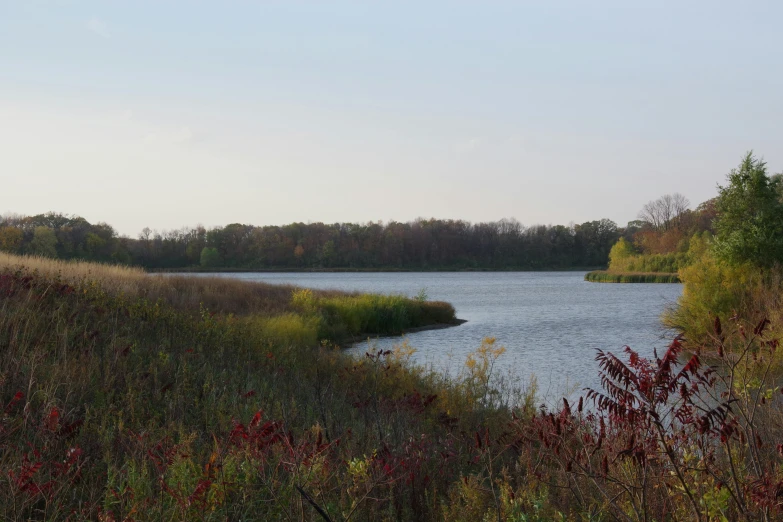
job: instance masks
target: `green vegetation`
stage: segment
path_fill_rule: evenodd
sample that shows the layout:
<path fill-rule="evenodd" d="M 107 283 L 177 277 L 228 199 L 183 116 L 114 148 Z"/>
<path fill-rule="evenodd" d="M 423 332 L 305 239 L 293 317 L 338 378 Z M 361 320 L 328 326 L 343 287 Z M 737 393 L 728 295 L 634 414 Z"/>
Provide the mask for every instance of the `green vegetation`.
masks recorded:
<path fill-rule="evenodd" d="M 664 196 L 645 205 L 640 214 L 641 221 L 629 223 L 626 236 L 618 239 L 609 252 L 609 265 L 607 271 L 590 272 L 584 279 L 594 282 L 632 282 L 645 283 L 664 282 L 679 282 L 678 271 L 693 263 L 697 258 L 691 250 L 691 244 L 695 242 L 700 244 L 710 239 L 713 228 L 713 223 L 716 213 L 714 199 L 702 204 L 694 211 L 690 211 L 687 207 L 689 203 L 683 196 L 677 194 Z"/>
<path fill-rule="evenodd" d="M 748 153 L 738 168 L 731 171 L 728 177 L 729 185 L 720 188 L 716 206 L 718 214 L 715 224 L 717 233 L 714 247 L 715 255 L 728 263 L 739 264 L 748 262 L 760 267 L 768 268 L 783 261 L 783 206 L 780 195 L 781 177 L 772 178 L 768 177 L 765 163 Z"/>
<path fill-rule="evenodd" d="M 659 272 L 676 273 L 678 269 L 686 264 L 687 257 L 686 253 L 680 252 L 674 252 L 659 254 L 639 254 L 634 251 L 632 245 L 622 237 L 610 250 L 609 259 L 610 259 L 609 270 L 614 273 L 625 272 Z"/>
<path fill-rule="evenodd" d="M 202 227 L 160 232 L 145 228 L 137 239 L 118 236 L 111 226 L 104 223 L 92 224 L 79 217 L 49 213 L 29 217 L 9 216 L 0 219 L 0 251 L 71 260 L 76 259 L 139 266 L 152 270 L 309 270 L 313 269 L 392 270 L 510 270 L 577 269 L 606 266 L 608 251 L 622 232 L 613 221 L 605 219 L 567 226 L 524 226 L 514 220 L 472 224 L 461 220 L 418 220 L 413 222 L 312 224 L 296 223 L 283 226 L 255 226 L 237 223 L 208 230 Z"/>
<path fill-rule="evenodd" d="M 590 282 L 613 283 L 681 283 L 677 273 L 647 272 L 631 272 L 615 273 L 607 271 L 592 271 L 585 274 L 585 280 Z"/>
<path fill-rule="evenodd" d="M 715 202 L 716 213 L 714 237 L 706 235 L 692 238 L 688 254 L 689 264 L 678 272 L 684 284 L 683 295 L 676 308 L 668 312 L 663 319 L 665 323 L 684 332 L 694 343 L 703 342 L 714 334 L 713 321 L 739 318 L 750 321 L 760 318 L 768 318 L 778 325 L 783 317 L 783 273 L 780 268 L 783 261 L 783 199 L 780 195 L 780 176 L 768 177 L 764 162 L 747 153 L 737 169 L 732 170 L 727 177 L 728 185 L 719 187 L 719 195 Z"/>

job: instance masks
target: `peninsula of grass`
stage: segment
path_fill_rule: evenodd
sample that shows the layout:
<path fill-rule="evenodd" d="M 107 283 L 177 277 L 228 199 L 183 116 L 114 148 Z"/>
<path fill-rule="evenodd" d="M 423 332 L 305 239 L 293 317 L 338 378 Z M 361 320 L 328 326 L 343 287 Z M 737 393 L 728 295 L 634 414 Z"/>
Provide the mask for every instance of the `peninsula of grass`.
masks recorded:
<path fill-rule="evenodd" d="M 681 283 L 677 273 L 655 272 L 616 272 L 601 270 L 589 272 L 585 275 L 585 280 L 590 282 L 607 283 Z"/>

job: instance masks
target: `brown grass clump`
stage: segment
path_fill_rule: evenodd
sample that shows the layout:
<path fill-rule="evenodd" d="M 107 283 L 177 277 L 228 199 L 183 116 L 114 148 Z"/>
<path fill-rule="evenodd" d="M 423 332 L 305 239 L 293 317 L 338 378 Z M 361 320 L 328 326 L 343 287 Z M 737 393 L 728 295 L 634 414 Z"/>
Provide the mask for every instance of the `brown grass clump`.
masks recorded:
<path fill-rule="evenodd" d="M 20 256 L 0 251 L 0 271 L 12 271 L 23 270 L 37 273 L 47 278 L 52 278 L 57 276 L 64 281 L 75 283 L 87 280 L 95 280 L 100 282 L 107 290 L 127 292 L 131 293 L 147 276 L 141 268 L 76 261 L 59 260 L 37 256 Z"/>

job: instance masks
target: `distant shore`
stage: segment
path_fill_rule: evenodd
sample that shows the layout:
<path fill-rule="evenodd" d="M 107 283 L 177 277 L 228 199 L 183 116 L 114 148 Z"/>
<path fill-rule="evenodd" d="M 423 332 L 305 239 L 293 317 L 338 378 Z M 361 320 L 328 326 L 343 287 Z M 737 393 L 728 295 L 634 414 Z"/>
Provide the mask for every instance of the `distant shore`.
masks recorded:
<path fill-rule="evenodd" d="M 594 271 L 601 267 L 543 268 L 392 268 L 356 268 L 344 267 L 322 268 L 211 268 L 193 267 L 171 268 L 160 268 L 146 269 L 151 273 L 277 273 L 398 273 L 461 272 L 571 272 Z"/>
<path fill-rule="evenodd" d="M 399 334 L 366 335 L 360 336 L 355 336 L 344 339 L 341 343 L 344 349 L 355 344 L 363 342 L 372 339 L 396 337 L 402 337 L 409 334 L 432 330 L 439 330 L 459 326 L 468 322 L 467 320 L 458 318 L 449 323 L 440 323 L 410 328 Z"/>

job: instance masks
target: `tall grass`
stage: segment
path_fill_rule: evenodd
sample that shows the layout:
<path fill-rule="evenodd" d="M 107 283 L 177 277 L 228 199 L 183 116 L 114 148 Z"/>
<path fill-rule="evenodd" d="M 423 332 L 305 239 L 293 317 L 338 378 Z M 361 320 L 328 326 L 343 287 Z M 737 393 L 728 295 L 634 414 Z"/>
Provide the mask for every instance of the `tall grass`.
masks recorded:
<path fill-rule="evenodd" d="M 293 295 L 292 303 L 302 314 L 320 318 L 320 329 L 319 334 L 320 338 L 336 340 L 353 337 L 363 334 L 401 334 L 408 329 L 437 324 L 455 324 L 455 309 L 448 303 L 417 300 L 398 295 L 380 295 L 376 294 L 324 296 L 315 294 L 311 289 L 296 290 Z"/>
<path fill-rule="evenodd" d="M 609 271 L 595 271 L 589 272 L 585 275 L 585 281 L 607 283 L 681 283 L 677 273 L 617 273 Z"/>
<path fill-rule="evenodd" d="M 301 313 L 303 309 L 294 303 L 292 297 L 299 289 L 291 285 L 276 285 L 217 277 L 166 276 L 157 274 L 147 274 L 138 268 L 26 256 L 18 256 L 0 252 L 0 271 L 22 271 L 47 278 L 56 278 L 64 283 L 81 285 L 88 281 L 100 285 L 102 289 L 114 295 L 123 295 L 129 298 L 142 298 L 152 302 L 160 300 L 181 311 L 198 314 L 205 309 L 211 313 L 269 317 Z M 365 295 L 333 290 L 307 290 L 321 308 L 320 313 L 327 316 L 327 323 L 334 316 L 346 325 L 338 328 L 333 332 L 327 332 L 331 340 L 338 340 L 341 334 L 352 336 L 362 334 L 399 334 L 407 328 L 454 321 L 454 308 L 445 303 L 417 301 L 400 296 Z"/>
<path fill-rule="evenodd" d="M 500 428 L 510 420 L 508 404 L 463 401 L 480 376 L 460 384 L 407 366 L 409 351 L 379 352 L 358 361 L 328 346 L 313 348 L 320 325 L 331 318 L 318 307 L 331 310 L 354 328 L 396 328 L 404 299 L 371 296 L 354 303 L 350 296 L 313 297 L 316 307 L 309 312 L 274 316 L 214 314 L 202 309 L 197 315 L 161 300 L 153 301 L 106 290 L 92 279 L 70 284 L 57 273 L 14 269 L 0 273 L 0 440 L 0 520 L 316 520 L 318 515 L 303 499 L 299 487 L 338 520 L 436 518 L 453 478 L 478 466 L 471 464 L 473 439 L 454 440 L 450 433 Z M 388 319 L 376 320 L 367 310 L 388 310 Z M 447 460 L 437 456 L 451 452 Z"/>

